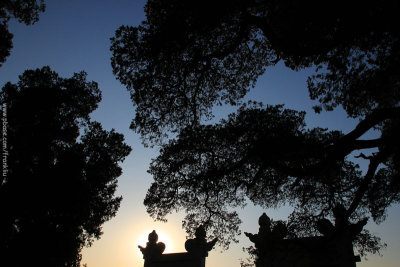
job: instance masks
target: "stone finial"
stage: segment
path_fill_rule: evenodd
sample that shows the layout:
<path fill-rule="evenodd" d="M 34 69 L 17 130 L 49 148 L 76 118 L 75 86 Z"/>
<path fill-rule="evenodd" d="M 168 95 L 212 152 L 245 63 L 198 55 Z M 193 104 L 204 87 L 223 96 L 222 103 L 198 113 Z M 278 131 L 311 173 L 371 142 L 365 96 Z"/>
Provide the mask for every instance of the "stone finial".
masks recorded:
<path fill-rule="evenodd" d="M 264 212 L 259 218 L 259 231 L 257 234 L 253 234 L 245 232 L 245 235 L 249 238 L 251 242 L 255 243 L 256 248 L 259 248 L 285 238 L 287 234 L 287 228 L 285 224 L 281 221 L 277 221 L 272 228 L 271 219 Z"/>
<path fill-rule="evenodd" d="M 204 257 L 208 257 L 208 252 L 211 251 L 217 241 L 217 238 L 216 238 L 209 242 L 207 242 L 206 237 L 206 232 L 203 225 L 201 225 L 196 229 L 195 234 L 195 238 L 193 239 L 188 239 L 185 243 L 185 248 L 189 253 L 200 256 Z"/>
<path fill-rule="evenodd" d="M 324 218 L 323 219 L 319 219 L 316 223 L 316 229 L 322 234 L 326 237 L 330 237 L 334 234 L 335 230 L 335 227 L 328 219 Z"/>
<path fill-rule="evenodd" d="M 349 220 L 346 208 L 341 204 L 337 204 L 333 209 L 334 220 L 335 218 L 334 224 L 325 218 L 321 219 L 316 222 L 316 227 L 319 232 L 324 236 L 328 238 L 341 238 L 348 239 L 354 241 L 357 236 L 362 230 L 366 224 L 369 218 L 365 218 L 355 223 L 351 223 Z"/>
<path fill-rule="evenodd" d="M 270 229 L 271 222 L 270 218 L 265 214 L 267 213 L 263 213 L 259 218 L 258 222 L 261 230 L 261 228 L 266 229 Z"/>
<path fill-rule="evenodd" d="M 165 249 L 165 244 L 162 242 L 157 242 L 158 240 L 158 236 L 155 230 L 153 230 L 148 236 L 148 242 L 146 243 L 146 247 L 143 247 L 139 245 L 138 247 L 141 251 L 145 260 L 148 260 L 157 257 L 163 253 Z"/>

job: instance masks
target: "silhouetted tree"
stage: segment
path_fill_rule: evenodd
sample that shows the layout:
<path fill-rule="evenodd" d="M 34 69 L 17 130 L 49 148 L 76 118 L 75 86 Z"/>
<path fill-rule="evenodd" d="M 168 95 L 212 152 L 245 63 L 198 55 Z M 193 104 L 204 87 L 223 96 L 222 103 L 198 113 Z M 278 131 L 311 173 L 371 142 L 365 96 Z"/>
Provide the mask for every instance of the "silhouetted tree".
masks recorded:
<path fill-rule="evenodd" d="M 115 216 L 122 198 L 114 195 L 117 185 L 117 178 L 123 173 L 119 164 L 130 153 L 131 148 L 124 143 L 123 135 L 115 132 L 103 130 L 99 122 L 90 121 L 90 113 L 97 108 L 102 95 L 96 82 L 87 82 L 85 72 L 76 73 L 70 78 L 62 78 L 48 67 L 42 69 L 28 70 L 21 75 L 17 84 L 7 83 L 1 90 L 2 118 L 6 118 L 7 122 L 2 128 L 3 159 L 2 174 L 0 186 L 0 214 L 1 218 L 0 233 L 0 263 L 5 266 L 79 266 L 81 258 L 81 249 L 85 246 L 90 246 L 94 240 L 100 238 L 102 224 Z M 8 166 L 4 167 L 4 157 Z M 8 155 L 3 155 L 6 150 Z"/>
<path fill-rule="evenodd" d="M 130 127 L 140 133 L 146 145 L 161 145 L 160 155 L 152 162 L 149 171 L 155 179 L 144 201 L 149 214 L 162 221 L 169 212 L 182 209 L 187 213 L 184 225 L 189 232 L 194 224 L 208 223 L 214 233 L 225 246 L 235 238 L 240 221 L 233 208 L 244 205 L 247 199 L 265 208 L 289 204 L 295 208 L 288 221 L 298 236 L 316 233 L 311 226 L 322 217 L 333 218 L 332 209 L 341 204 L 346 210 L 343 217 L 356 223 L 369 215 L 378 223 L 385 219 L 387 207 L 400 200 L 399 155 L 400 110 L 399 41 L 398 17 L 399 5 L 397 1 L 381 1 L 367 4 L 360 1 L 244 1 L 176 1 L 149 0 L 145 7 L 147 18 L 139 27 L 122 26 L 117 30 L 111 46 L 113 55 L 111 61 L 114 73 L 130 92 L 137 113 Z M 211 110 L 215 104 L 237 104 L 267 67 L 281 61 L 294 70 L 313 66 L 317 72 L 307 80 L 311 99 L 317 100 L 321 103 L 314 107 L 316 112 L 342 106 L 349 116 L 360 120 L 354 130 L 346 134 L 319 128 L 307 129 L 304 120 L 304 113 L 277 106 L 265 106 L 255 103 L 241 106 L 238 111 L 219 123 L 212 125 L 202 124 L 213 116 Z M 356 240 L 358 248 L 365 252 L 377 252 L 381 246 L 378 238 L 365 231 Z M 351 160 L 350 154 L 361 150 L 359 157 L 370 162 L 365 175 Z M 362 136 L 373 128 L 380 137 L 363 141 Z"/>
<path fill-rule="evenodd" d="M 5 62 L 6 58 L 10 55 L 10 51 L 13 47 L 12 42 L 13 34 L 10 33 L 8 29 L 8 23 L 11 18 L 16 18 L 20 22 L 29 25 L 33 24 L 38 21 L 39 17 L 39 12 L 45 12 L 45 7 L 44 0 L 4 0 L 0 2 L 0 67 Z"/>

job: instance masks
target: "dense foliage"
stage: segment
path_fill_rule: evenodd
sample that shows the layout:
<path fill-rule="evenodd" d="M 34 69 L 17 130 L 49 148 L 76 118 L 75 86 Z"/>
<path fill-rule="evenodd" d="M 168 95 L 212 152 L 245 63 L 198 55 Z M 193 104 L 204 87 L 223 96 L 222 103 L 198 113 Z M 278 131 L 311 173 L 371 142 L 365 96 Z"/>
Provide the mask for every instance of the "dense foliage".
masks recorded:
<path fill-rule="evenodd" d="M 13 47 L 12 42 L 13 34 L 9 32 L 8 27 L 8 23 L 11 18 L 16 18 L 19 22 L 24 23 L 27 25 L 30 25 L 38 21 L 39 17 L 39 12 L 45 12 L 45 7 L 44 0 L 5 0 L 0 2 L 0 67 L 5 62 L 6 58 L 10 55 L 10 51 Z"/>
<path fill-rule="evenodd" d="M 75 73 L 71 78 L 62 78 L 48 67 L 42 69 L 28 70 L 21 75 L 18 84 L 7 83 L 2 89 L 1 97 L 3 125 L 2 129 L 3 161 L 0 188 L 0 212 L 1 216 L 0 235 L 1 266 L 29 266 L 40 263 L 41 266 L 80 266 L 81 249 L 100 237 L 102 224 L 115 216 L 122 198 L 115 195 L 118 178 L 122 172 L 119 162 L 123 161 L 132 149 L 124 143 L 123 134 L 104 130 L 99 123 L 90 120 L 90 113 L 96 109 L 101 99 L 101 94 L 97 83 L 86 81 L 86 72 Z"/>
<path fill-rule="evenodd" d="M 343 205 L 346 210 L 346 218 L 355 222 L 370 216 L 377 222 L 383 221 L 388 207 L 400 201 L 399 148 L 398 140 L 400 112 L 399 38 L 398 19 L 399 5 L 397 1 L 381 1 L 370 3 L 359 1 L 264 1 L 185 1 L 149 0 L 146 5 L 146 20 L 138 27 L 120 26 L 112 40 L 112 65 L 115 75 L 129 90 L 137 112 L 130 127 L 140 133 L 145 144 L 161 146 L 160 154 L 152 163 L 149 171 L 155 178 L 144 202 L 153 218 L 162 219 L 171 211 L 183 209 L 187 214 L 184 224 L 189 232 L 194 224 L 207 223 L 213 234 L 219 236 L 222 243 L 227 246 L 238 232 L 239 219 L 233 208 L 244 205 L 247 199 L 266 208 L 290 203 L 295 209 L 289 220 L 298 235 L 308 235 L 317 218 L 331 218 L 334 206 Z M 348 133 L 317 128 L 308 129 L 304 121 L 304 113 L 286 109 L 281 106 L 241 105 L 237 112 L 217 124 L 203 124 L 212 117 L 211 108 L 217 104 L 240 104 L 241 99 L 268 67 L 280 61 L 293 70 L 312 67 L 317 71 L 307 80 L 311 99 L 318 100 L 319 104 L 314 107 L 316 112 L 329 111 L 341 105 L 349 116 L 360 120 L 354 130 Z M 376 252 L 380 246 L 375 237 L 364 231 L 356 242 L 362 251 Z M 355 153 L 370 164 L 364 174 L 349 156 Z M 364 140 L 363 135 L 374 128 L 377 138 Z"/>

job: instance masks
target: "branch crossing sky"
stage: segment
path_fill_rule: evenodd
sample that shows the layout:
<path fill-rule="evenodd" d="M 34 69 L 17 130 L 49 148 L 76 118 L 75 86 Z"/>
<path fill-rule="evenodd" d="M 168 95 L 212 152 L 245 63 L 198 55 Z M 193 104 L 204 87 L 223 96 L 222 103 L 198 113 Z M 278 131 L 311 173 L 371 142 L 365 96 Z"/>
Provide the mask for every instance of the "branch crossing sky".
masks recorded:
<path fill-rule="evenodd" d="M 92 118 L 102 123 L 104 129 L 114 128 L 125 135 L 126 141 L 134 149 L 122 165 L 124 174 L 119 178 L 119 186 L 117 194 L 123 196 L 122 204 L 116 217 L 104 224 L 102 238 L 94 243 L 92 247 L 84 249 L 82 263 L 87 263 L 89 267 L 122 267 L 143 266 L 143 261 L 137 245 L 145 245 L 145 237 L 154 229 L 160 233 L 160 240 L 167 244 L 166 252 L 184 252 L 185 233 L 181 228 L 182 214 L 171 214 L 168 223 L 156 223 L 148 216 L 142 203 L 152 179 L 146 172 L 151 159 L 157 155 L 156 149 L 145 149 L 140 142 L 139 136 L 129 129 L 129 124 L 135 113 L 127 91 L 113 76 L 110 64 L 109 38 L 113 36 L 116 29 L 122 25 L 137 25 L 145 18 L 143 8 L 145 1 L 139 0 L 121 0 L 117 1 L 97 0 L 79 0 L 59 1 L 46 1 L 47 8 L 35 25 L 29 27 L 12 20 L 9 30 L 14 34 L 12 54 L 0 69 L 0 83 L 2 87 L 7 81 L 16 82 L 24 70 L 48 65 L 62 77 L 71 77 L 73 73 L 83 70 L 88 73 L 88 79 L 98 82 L 103 95 L 103 99 L 98 109 L 93 114 Z M 309 100 L 306 85 L 306 77 L 312 70 L 294 72 L 279 65 L 267 70 L 266 74 L 259 79 L 256 88 L 252 89 L 246 98 L 270 104 L 284 103 L 289 108 L 307 111 L 307 122 L 309 127 L 320 126 L 350 132 L 356 121 L 347 119 L 345 113 L 340 111 L 316 116 L 311 109 L 313 102 Z M 368 260 L 356 265 L 362 267 L 380 266 L 385 267 L 398 267 L 400 260 L 400 207 L 394 207 L 389 210 L 387 221 L 378 226 L 368 225 L 369 229 L 379 234 L 389 246 L 383 253 L 384 257 L 370 256 Z M 241 250 L 251 244 L 242 234 L 239 244 L 235 244 L 227 251 L 221 253 L 220 249 L 212 250 L 207 260 L 207 267 L 223 267 L 240 266 L 240 258 L 245 259 L 248 255 Z M 263 210 L 250 204 L 245 209 L 239 211 L 242 221 L 241 230 L 254 233 L 258 230 L 257 221 Z M 277 210 L 266 210 L 267 214 L 274 219 L 285 219 L 291 211 L 289 207 L 283 207 Z M 234 110 L 231 108 L 220 108 L 216 111 L 219 118 Z"/>

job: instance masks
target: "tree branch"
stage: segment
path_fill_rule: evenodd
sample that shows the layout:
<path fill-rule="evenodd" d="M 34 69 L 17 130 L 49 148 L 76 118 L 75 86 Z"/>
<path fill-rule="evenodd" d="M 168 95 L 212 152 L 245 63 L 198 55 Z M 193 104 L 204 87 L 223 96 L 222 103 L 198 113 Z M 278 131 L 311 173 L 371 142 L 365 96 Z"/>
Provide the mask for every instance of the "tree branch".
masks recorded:
<path fill-rule="evenodd" d="M 377 138 L 379 139 L 363 140 L 355 140 L 353 144 L 354 144 L 352 150 L 364 149 L 373 148 L 379 147 L 384 144 L 385 140 L 381 138 Z"/>
<path fill-rule="evenodd" d="M 314 175 L 327 168 L 331 164 L 339 160 L 341 160 L 354 150 L 370 148 L 378 148 L 386 141 L 382 138 L 369 140 L 356 140 L 373 127 L 387 119 L 399 117 L 400 115 L 400 108 L 398 107 L 391 108 L 379 109 L 375 110 L 357 125 L 355 129 L 342 137 L 336 142 L 325 147 L 326 155 L 321 161 L 303 168 L 292 168 L 278 163 L 272 164 L 274 168 L 294 177 L 299 177 L 309 175 Z"/>
<path fill-rule="evenodd" d="M 380 152 L 378 152 L 378 154 L 371 158 L 367 173 L 361 183 L 358 189 L 355 194 L 355 196 L 351 204 L 347 210 L 346 215 L 347 219 L 349 218 L 352 213 L 356 210 L 362 199 L 368 189 L 368 187 L 375 175 L 375 173 L 379 165 L 383 160 L 385 157 L 384 153 Z"/>
<path fill-rule="evenodd" d="M 366 132 L 376 125 L 385 120 L 391 118 L 399 118 L 400 116 L 400 107 L 394 107 L 392 108 L 376 109 L 371 113 L 365 117 L 365 119 L 360 122 L 353 131 L 352 131 L 343 137 L 341 138 L 340 143 L 346 143 L 352 141 L 350 140 L 355 140 L 361 136 Z"/>

